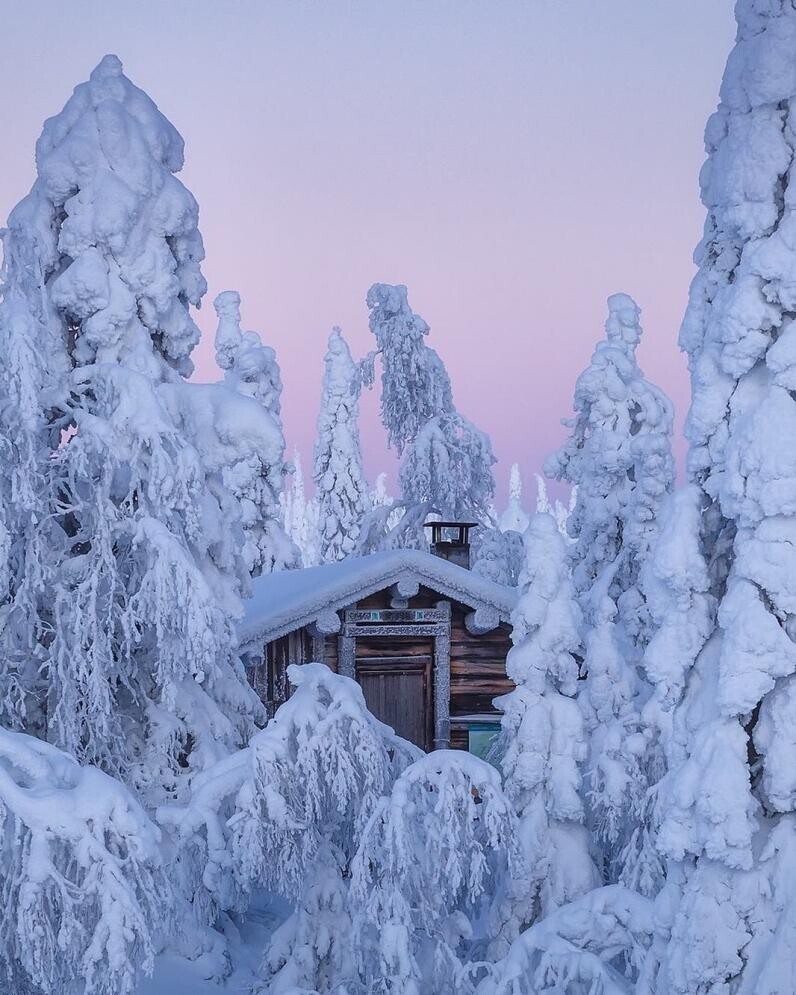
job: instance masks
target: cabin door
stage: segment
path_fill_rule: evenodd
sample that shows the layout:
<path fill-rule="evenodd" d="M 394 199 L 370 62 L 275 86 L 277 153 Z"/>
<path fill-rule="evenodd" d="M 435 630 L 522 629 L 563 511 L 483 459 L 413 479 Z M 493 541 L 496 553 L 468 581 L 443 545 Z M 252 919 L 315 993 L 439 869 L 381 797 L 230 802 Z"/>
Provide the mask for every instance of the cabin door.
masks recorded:
<path fill-rule="evenodd" d="M 362 688 L 368 709 L 379 719 L 393 728 L 398 735 L 412 742 L 425 751 L 431 750 L 433 745 L 433 722 L 432 687 L 433 645 L 431 640 L 419 642 L 415 640 L 390 638 L 358 640 L 356 659 L 356 677 Z"/>

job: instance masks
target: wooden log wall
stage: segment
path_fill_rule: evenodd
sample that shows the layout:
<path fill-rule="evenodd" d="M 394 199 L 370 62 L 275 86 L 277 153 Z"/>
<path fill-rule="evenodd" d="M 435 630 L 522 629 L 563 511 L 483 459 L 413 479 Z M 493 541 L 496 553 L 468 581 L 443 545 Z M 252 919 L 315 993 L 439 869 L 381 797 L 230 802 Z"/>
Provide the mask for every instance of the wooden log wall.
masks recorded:
<path fill-rule="evenodd" d="M 451 605 L 451 746 L 467 749 L 467 729 L 457 718 L 473 715 L 499 715 L 492 705 L 492 699 L 512 690 L 514 684 L 506 677 L 505 660 L 511 645 L 511 627 L 503 623 L 487 634 L 474 635 L 466 630 L 465 619 L 472 609 L 454 601 Z M 312 640 L 307 630 L 301 630 L 270 643 L 267 652 L 268 689 L 277 705 L 286 692 L 284 672 L 288 663 L 309 661 L 312 657 Z M 430 639 L 419 636 L 416 640 L 357 639 L 357 660 L 373 659 L 374 654 L 386 657 L 393 655 L 421 657 L 429 653 Z M 391 607 L 391 593 L 388 589 L 363 599 L 349 607 L 363 609 L 383 609 Z M 444 598 L 432 590 L 421 588 L 418 595 L 408 600 L 408 608 L 432 608 Z M 324 639 L 324 661 L 334 672 L 338 671 L 338 636 L 332 635 Z"/>

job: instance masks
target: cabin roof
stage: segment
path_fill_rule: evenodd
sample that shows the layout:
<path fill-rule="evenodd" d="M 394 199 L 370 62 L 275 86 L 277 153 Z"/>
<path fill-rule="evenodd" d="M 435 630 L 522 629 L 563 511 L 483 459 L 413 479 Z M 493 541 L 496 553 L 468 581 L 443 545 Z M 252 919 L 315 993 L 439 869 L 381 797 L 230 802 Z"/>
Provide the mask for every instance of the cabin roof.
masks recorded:
<path fill-rule="evenodd" d="M 517 599 L 517 590 L 488 580 L 454 563 L 425 551 L 406 549 L 396 549 L 300 570 L 284 571 L 259 577 L 252 583 L 252 595 L 245 605 L 245 614 L 238 627 L 240 647 L 245 648 L 256 642 L 268 642 L 312 623 L 324 611 L 337 611 L 398 582 L 415 582 L 440 594 L 474 609 L 489 608 L 497 612 L 501 621 L 508 622 Z"/>

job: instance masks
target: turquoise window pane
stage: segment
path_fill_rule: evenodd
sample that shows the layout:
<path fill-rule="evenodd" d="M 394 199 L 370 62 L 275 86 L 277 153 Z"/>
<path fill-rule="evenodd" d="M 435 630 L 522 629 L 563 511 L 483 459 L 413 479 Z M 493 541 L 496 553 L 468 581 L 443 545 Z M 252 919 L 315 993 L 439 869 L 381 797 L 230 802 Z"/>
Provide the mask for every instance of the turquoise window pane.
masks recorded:
<path fill-rule="evenodd" d="M 492 743 L 500 728 L 498 724 L 483 725 L 485 724 L 471 725 L 468 730 L 468 751 L 481 759 L 487 760 Z"/>

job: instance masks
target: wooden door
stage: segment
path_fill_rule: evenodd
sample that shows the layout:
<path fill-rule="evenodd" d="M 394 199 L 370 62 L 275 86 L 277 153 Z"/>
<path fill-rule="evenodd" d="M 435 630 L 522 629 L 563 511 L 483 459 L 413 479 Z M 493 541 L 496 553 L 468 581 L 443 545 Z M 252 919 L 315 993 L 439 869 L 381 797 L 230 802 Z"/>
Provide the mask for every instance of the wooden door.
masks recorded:
<path fill-rule="evenodd" d="M 357 648 L 356 672 L 369 710 L 379 719 L 393 728 L 397 734 L 427 751 L 433 746 L 432 719 L 432 653 L 430 644 L 423 647 L 424 652 L 419 652 L 419 647 L 412 645 L 401 646 L 402 640 L 390 639 L 388 645 L 379 645 L 388 641 L 376 640 L 361 641 Z"/>

